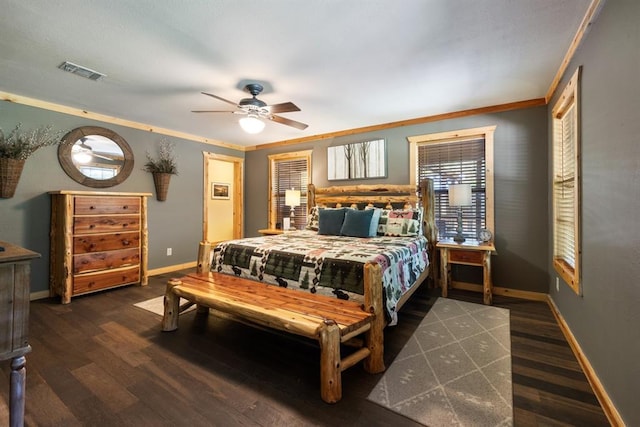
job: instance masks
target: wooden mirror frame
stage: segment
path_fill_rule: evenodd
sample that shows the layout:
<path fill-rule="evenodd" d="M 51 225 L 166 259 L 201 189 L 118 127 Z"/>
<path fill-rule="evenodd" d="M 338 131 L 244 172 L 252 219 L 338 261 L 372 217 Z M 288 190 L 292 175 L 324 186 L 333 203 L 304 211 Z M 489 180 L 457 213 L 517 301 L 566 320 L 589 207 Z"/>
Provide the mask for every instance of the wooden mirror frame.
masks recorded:
<path fill-rule="evenodd" d="M 74 129 L 65 135 L 58 149 L 58 159 L 61 166 L 68 176 L 77 182 L 83 185 L 94 188 L 102 188 L 111 187 L 121 183 L 128 177 L 133 169 L 134 163 L 134 155 L 129 145 L 122 137 L 112 130 L 96 126 L 85 126 Z M 124 163 L 119 173 L 115 176 L 111 178 L 103 180 L 96 179 L 85 176 L 74 164 L 71 156 L 72 152 L 72 148 L 77 141 L 88 135 L 99 135 L 107 138 L 117 144 L 122 151 L 124 156 Z"/>

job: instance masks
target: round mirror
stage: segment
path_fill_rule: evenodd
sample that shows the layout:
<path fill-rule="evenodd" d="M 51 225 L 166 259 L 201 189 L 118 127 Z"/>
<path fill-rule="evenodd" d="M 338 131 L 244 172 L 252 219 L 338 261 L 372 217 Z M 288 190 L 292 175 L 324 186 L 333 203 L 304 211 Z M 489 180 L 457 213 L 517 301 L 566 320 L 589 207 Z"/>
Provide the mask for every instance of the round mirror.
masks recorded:
<path fill-rule="evenodd" d="M 58 159 L 64 171 L 74 180 L 84 185 L 95 188 L 104 188 L 116 185 L 124 181 L 130 174 L 133 168 L 134 162 L 133 154 L 130 147 L 126 141 L 116 133 L 108 129 L 94 126 L 85 126 L 73 130 L 64 137 L 58 149 Z"/>

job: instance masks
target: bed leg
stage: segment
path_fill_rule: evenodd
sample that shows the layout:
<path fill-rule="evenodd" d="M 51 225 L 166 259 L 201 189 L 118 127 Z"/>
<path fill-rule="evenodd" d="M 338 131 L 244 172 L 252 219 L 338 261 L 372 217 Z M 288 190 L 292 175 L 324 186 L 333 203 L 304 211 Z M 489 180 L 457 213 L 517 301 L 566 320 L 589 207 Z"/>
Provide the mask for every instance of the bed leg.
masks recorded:
<path fill-rule="evenodd" d="M 370 355 L 363 360 L 364 370 L 370 373 L 379 373 L 385 371 L 384 358 L 384 335 L 383 330 L 385 326 L 384 309 L 382 287 L 382 270 L 380 265 L 376 263 L 366 263 L 364 271 L 364 282 L 365 310 L 373 314 L 374 316 L 371 327 L 365 334 L 365 344 L 370 351 Z"/>
<path fill-rule="evenodd" d="M 210 308 L 204 305 L 199 305 L 198 303 L 197 308 L 197 314 L 201 314 L 208 315 L 210 310 L 208 309 Z"/>
<path fill-rule="evenodd" d="M 324 401 L 328 403 L 334 403 L 340 400 L 342 395 L 341 376 L 340 339 L 340 333 L 339 328 L 335 322 L 331 320 L 326 320 L 321 328 L 319 335 L 321 354 L 321 379 L 321 396 Z"/>
<path fill-rule="evenodd" d="M 182 283 L 180 280 L 172 279 L 167 283 L 166 292 L 164 298 L 164 313 L 162 323 L 162 331 L 175 331 L 178 327 L 178 320 L 180 308 L 179 306 L 180 298 L 172 292 L 172 289 Z"/>
<path fill-rule="evenodd" d="M 370 355 L 363 360 L 363 366 L 366 372 L 371 373 L 379 373 L 385 371 L 384 356 L 384 335 L 383 331 L 384 327 L 384 319 L 377 315 L 372 323 L 371 327 L 365 334 L 365 345 L 370 351 Z"/>

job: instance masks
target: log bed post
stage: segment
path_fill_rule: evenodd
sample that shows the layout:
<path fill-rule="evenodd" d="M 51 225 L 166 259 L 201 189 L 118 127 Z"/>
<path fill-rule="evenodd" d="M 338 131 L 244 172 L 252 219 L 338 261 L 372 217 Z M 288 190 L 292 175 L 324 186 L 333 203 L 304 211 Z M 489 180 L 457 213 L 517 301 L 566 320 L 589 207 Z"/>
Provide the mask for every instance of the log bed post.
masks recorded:
<path fill-rule="evenodd" d="M 385 371 L 384 358 L 384 331 L 385 323 L 384 304 L 382 300 L 382 269 L 380 265 L 376 263 L 366 263 L 364 269 L 364 284 L 365 310 L 375 315 L 370 329 L 365 334 L 365 345 L 370 351 L 370 355 L 364 359 L 363 363 L 365 371 L 372 373 L 377 373 Z"/>
<path fill-rule="evenodd" d="M 308 192 L 307 196 L 308 202 L 307 206 L 308 214 L 310 214 L 313 207 L 317 205 L 315 200 L 316 196 L 315 191 L 315 185 L 313 184 L 308 184 Z"/>
<path fill-rule="evenodd" d="M 420 191 L 421 203 L 423 211 L 423 235 L 428 239 L 429 275 L 432 281 L 432 285 L 436 286 L 439 282 L 438 277 L 439 271 L 436 260 L 437 252 L 436 248 L 438 232 L 437 226 L 435 222 L 435 204 L 434 183 L 432 179 L 424 179 L 420 184 Z"/>
<path fill-rule="evenodd" d="M 211 267 L 211 243 L 207 241 L 201 241 L 199 245 L 198 258 L 197 269 L 197 273 L 200 274 L 210 271 Z"/>

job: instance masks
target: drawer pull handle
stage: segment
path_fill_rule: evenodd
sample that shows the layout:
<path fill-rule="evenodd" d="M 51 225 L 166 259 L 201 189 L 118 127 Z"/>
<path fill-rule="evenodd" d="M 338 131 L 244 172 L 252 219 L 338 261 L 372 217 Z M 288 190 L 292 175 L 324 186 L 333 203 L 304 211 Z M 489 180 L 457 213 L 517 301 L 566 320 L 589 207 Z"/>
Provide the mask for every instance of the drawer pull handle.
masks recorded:
<path fill-rule="evenodd" d="M 128 240 L 124 240 L 122 241 L 123 245 L 127 246 L 130 245 L 130 241 Z"/>
<path fill-rule="evenodd" d="M 94 210 L 96 207 L 92 205 L 92 206 L 89 207 L 90 210 Z"/>
<path fill-rule="evenodd" d="M 90 224 L 89 227 L 90 229 L 95 228 L 95 224 Z"/>
<path fill-rule="evenodd" d="M 124 210 L 128 209 L 128 207 L 129 206 L 125 205 L 123 207 Z"/>

